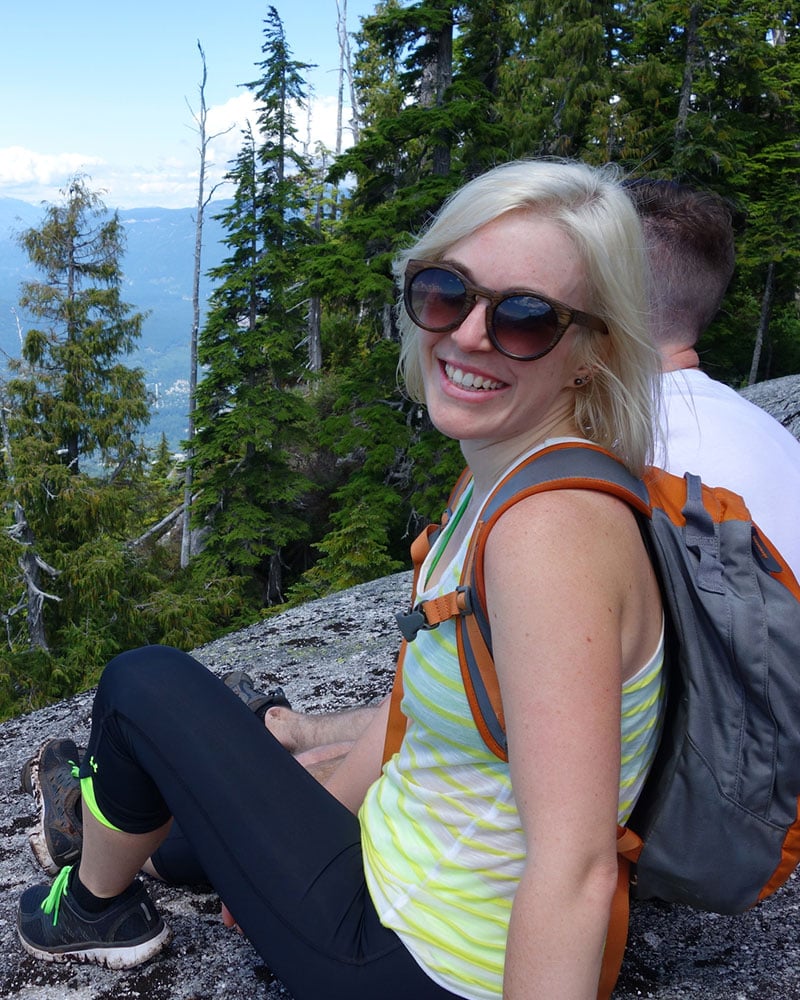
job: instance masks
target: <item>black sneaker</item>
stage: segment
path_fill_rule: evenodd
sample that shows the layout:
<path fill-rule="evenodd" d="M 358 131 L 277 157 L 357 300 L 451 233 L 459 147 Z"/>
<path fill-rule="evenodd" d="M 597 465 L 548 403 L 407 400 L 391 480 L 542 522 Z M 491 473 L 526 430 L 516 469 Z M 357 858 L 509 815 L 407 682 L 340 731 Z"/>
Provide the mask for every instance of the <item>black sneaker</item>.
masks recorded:
<path fill-rule="evenodd" d="M 37 861 L 48 874 L 54 876 L 64 867 L 74 863 L 79 859 L 82 847 L 81 791 L 78 776 L 80 753 L 75 743 L 68 739 L 53 739 L 44 743 L 37 753 L 23 766 L 21 780 L 23 789 L 34 796 L 38 813 L 36 826 L 29 833 L 30 844 Z"/>
<path fill-rule="evenodd" d="M 255 689 L 254 682 L 249 674 L 240 670 L 226 672 L 222 677 L 223 682 L 256 714 L 263 718 L 269 708 L 277 706 L 291 707 L 282 687 L 277 687 L 267 692 L 261 692 Z"/>
<path fill-rule="evenodd" d="M 126 969 L 143 963 L 159 952 L 171 940 L 171 932 L 157 911 L 141 882 L 136 881 L 111 905 L 99 914 L 89 913 L 77 905 L 67 888 L 72 868 L 63 869 L 51 887 L 44 885 L 34 886 L 25 891 L 20 900 L 17 923 L 19 937 L 25 950 L 34 957 L 47 961 L 93 963 L 112 969 Z"/>

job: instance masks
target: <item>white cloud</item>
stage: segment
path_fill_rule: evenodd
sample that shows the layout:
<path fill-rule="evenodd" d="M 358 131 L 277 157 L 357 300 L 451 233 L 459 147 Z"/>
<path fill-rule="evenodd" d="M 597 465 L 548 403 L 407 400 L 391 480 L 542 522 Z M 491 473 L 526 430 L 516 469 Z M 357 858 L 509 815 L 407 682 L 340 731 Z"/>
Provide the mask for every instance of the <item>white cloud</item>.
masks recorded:
<path fill-rule="evenodd" d="M 196 202 L 199 167 L 198 137 L 193 123 L 189 128 L 190 139 L 183 138 L 168 150 L 155 150 L 148 161 L 148 147 L 137 148 L 135 165 L 77 153 L 43 153 L 17 146 L 0 149 L 0 194 L 35 203 L 59 201 L 67 178 L 76 173 L 86 174 L 91 188 L 99 193 L 110 208 L 156 207 L 173 208 L 191 206 Z M 231 191 L 221 182 L 241 148 L 243 131 L 249 121 L 255 129 L 258 115 L 252 93 L 246 90 L 226 102 L 208 109 L 206 132 L 210 139 L 207 161 L 207 193 L 217 186 L 215 197 L 227 197 Z M 330 151 L 336 147 L 336 99 L 332 97 L 313 98 L 310 111 L 296 108 L 294 112 L 300 148 L 306 146 L 312 155 L 320 142 Z M 343 147 L 347 148 L 352 142 L 347 126 L 351 110 L 345 106 L 343 113 L 344 124 Z"/>
<path fill-rule="evenodd" d="M 96 166 L 104 164 L 100 158 L 77 153 L 41 153 L 18 146 L 0 148 L 0 188 L 7 196 L 28 200 L 30 194 L 35 193 L 35 200 L 45 200 L 56 198 L 68 178 L 76 173 L 90 173 Z"/>
<path fill-rule="evenodd" d="M 217 136 L 211 145 L 213 161 L 229 164 L 238 154 L 241 148 L 243 131 L 249 121 L 255 130 L 258 112 L 252 93 L 243 93 L 223 104 L 209 109 L 207 121 L 207 134 Z M 337 100 L 333 96 L 313 97 L 309 109 L 293 104 L 292 111 L 300 149 L 306 146 L 312 154 L 320 141 L 328 150 L 334 150 L 336 144 Z M 353 144 L 348 124 L 352 113 L 348 105 L 343 110 L 343 149 Z"/>
<path fill-rule="evenodd" d="M 336 147 L 337 109 L 337 100 L 334 96 L 314 97 L 311 103 L 310 114 L 304 109 L 294 109 L 298 137 L 306 144 L 310 137 L 310 151 L 314 152 L 316 144 L 320 142 L 329 150 L 333 151 Z M 342 148 L 345 149 L 352 145 L 352 135 L 349 126 L 352 113 L 349 105 L 344 105 L 342 112 Z"/>
<path fill-rule="evenodd" d="M 240 94 L 221 105 L 213 106 L 208 109 L 206 128 L 207 136 L 215 136 L 210 145 L 210 160 L 227 168 L 232 160 L 237 156 L 242 144 L 242 133 L 248 121 L 256 128 L 257 111 L 252 94 L 248 91 Z"/>

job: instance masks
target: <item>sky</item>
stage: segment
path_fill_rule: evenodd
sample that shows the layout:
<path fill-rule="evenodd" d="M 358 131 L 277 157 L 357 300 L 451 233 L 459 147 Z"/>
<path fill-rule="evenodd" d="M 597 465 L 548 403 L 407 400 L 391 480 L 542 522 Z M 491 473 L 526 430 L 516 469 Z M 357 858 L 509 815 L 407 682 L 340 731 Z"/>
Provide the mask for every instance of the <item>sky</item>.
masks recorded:
<path fill-rule="evenodd" d="M 102 0 L 4 0 L 0 41 L 0 196 L 37 204 L 59 202 L 67 180 L 75 173 L 86 175 L 88 188 L 99 193 L 108 208 L 187 207 L 196 203 L 199 161 L 197 125 L 192 115 L 199 111 L 202 62 L 196 43 L 202 44 L 206 62 L 207 134 L 217 136 L 210 145 L 207 190 L 220 179 L 241 146 L 241 127 L 254 116 L 250 91 L 240 85 L 258 79 L 265 19 L 270 5 L 262 0 Z M 274 0 L 294 60 L 317 65 L 303 73 L 313 88 L 311 136 L 334 148 L 338 83 L 337 0 Z M 374 12 L 375 0 L 338 0 L 342 9 L 346 1 L 348 32 L 358 31 L 361 18 Z M 300 137 L 307 135 L 306 114 L 296 120 Z M 215 196 L 226 196 L 224 184 Z"/>

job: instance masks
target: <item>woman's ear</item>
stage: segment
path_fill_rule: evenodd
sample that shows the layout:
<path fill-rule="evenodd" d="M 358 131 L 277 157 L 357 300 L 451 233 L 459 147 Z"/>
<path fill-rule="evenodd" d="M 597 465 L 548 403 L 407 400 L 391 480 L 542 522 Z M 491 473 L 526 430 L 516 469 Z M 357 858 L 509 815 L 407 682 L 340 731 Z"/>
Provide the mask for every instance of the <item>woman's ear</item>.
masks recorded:
<path fill-rule="evenodd" d="M 579 389 L 586 385 L 592 379 L 592 370 L 587 364 L 577 369 L 568 387 Z"/>

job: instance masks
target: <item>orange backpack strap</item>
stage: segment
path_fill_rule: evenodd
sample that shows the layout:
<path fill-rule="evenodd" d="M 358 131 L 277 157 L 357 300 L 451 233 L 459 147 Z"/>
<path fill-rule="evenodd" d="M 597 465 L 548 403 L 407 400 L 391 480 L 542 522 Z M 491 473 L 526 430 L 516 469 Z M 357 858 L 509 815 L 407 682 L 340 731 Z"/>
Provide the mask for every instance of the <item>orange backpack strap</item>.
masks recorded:
<path fill-rule="evenodd" d="M 631 864 L 636 862 L 641 852 L 643 844 L 638 835 L 626 827 L 617 826 L 617 843 L 618 877 L 612 901 L 599 982 L 597 1000 L 610 1000 L 619 975 L 627 942 L 629 922 Z"/>
<path fill-rule="evenodd" d="M 485 501 L 469 543 L 458 589 L 434 600 L 417 602 L 407 614 L 397 616 L 405 640 L 411 642 L 420 629 L 430 629 L 451 618 L 455 618 L 459 664 L 465 689 L 475 723 L 486 745 L 501 759 L 508 760 L 503 709 L 498 680 L 494 666 L 490 625 L 488 619 L 483 568 L 486 541 L 494 524 L 514 504 L 539 492 L 561 489 L 592 489 L 616 495 L 645 517 L 651 514 L 646 486 L 623 466 L 615 456 L 602 447 L 588 443 L 560 442 L 538 451 L 509 472 L 496 486 Z M 469 479 L 466 469 L 455 486 L 448 507 L 451 511 Z M 426 553 L 434 534 L 429 528 Z"/>
<path fill-rule="evenodd" d="M 471 538 L 457 590 L 434 600 L 418 602 L 407 615 L 397 617 L 405 639 L 411 641 L 419 629 L 432 628 L 450 618 L 455 618 L 459 663 L 465 689 L 475 723 L 486 745 L 501 759 L 508 760 L 503 709 L 494 663 L 483 573 L 484 550 L 488 536 L 495 523 L 514 504 L 536 493 L 559 489 L 593 489 L 614 494 L 644 515 L 651 514 L 646 488 L 609 452 L 594 444 L 562 442 L 541 450 L 524 461 L 501 480 L 486 500 Z"/>
<path fill-rule="evenodd" d="M 399 749 L 405 731 L 406 721 L 400 708 L 403 690 L 402 681 L 402 669 L 407 647 L 407 639 L 403 638 L 401 645 L 396 666 L 390 701 L 390 707 L 383 753 L 382 763 L 386 763 Z M 439 528 L 437 524 L 430 524 L 420 533 L 412 544 L 411 551 L 413 570 L 412 595 L 416 594 L 420 570 Z"/>
<path fill-rule="evenodd" d="M 408 644 L 420 629 L 432 628 L 451 617 L 456 618 L 456 636 L 460 669 L 474 721 L 486 745 L 501 759 L 508 760 L 503 710 L 498 680 L 494 665 L 482 567 L 487 534 L 502 514 L 517 502 L 536 493 L 556 489 L 594 489 L 618 496 L 641 514 L 650 516 L 647 489 L 610 453 L 596 445 L 563 442 L 536 453 L 501 480 L 484 505 L 471 538 L 457 590 L 441 598 L 416 604 L 407 615 L 397 615 L 404 636 L 392 693 L 384 762 L 398 749 L 406 726 L 400 707 L 402 695 L 402 663 Z M 642 840 L 626 827 L 617 827 L 618 878 L 611 909 L 598 990 L 598 1000 L 610 999 L 619 974 L 628 935 L 630 867 L 642 850 Z M 419 537 L 412 548 L 415 570 L 414 595 L 419 569 L 435 536 L 430 528 L 422 541 Z M 451 497 L 450 510 L 468 482 L 463 473 Z"/>
<path fill-rule="evenodd" d="M 406 719 L 402 712 L 400 705 L 403 693 L 402 674 L 402 668 L 407 648 L 407 641 L 403 640 L 398 657 L 390 700 L 390 705 L 382 759 L 383 765 L 399 750 L 406 728 Z"/>
<path fill-rule="evenodd" d="M 424 614 L 420 618 L 413 608 L 407 615 L 398 615 L 398 622 L 404 636 L 398 657 L 390 701 L 390 707 L 382 761 L 385 763 L 399 750 L 407 724 L 400 707 L 403 693 L 402 672 L 408 642 L 406 621 L 410 620 L 414 622 L 412 638 L 420 628 L 431 628 L 443 621 L 460 613 L 459 604 L 454 594 L 452 601 L 434 602 L 435 606 L 431 608 L 431 619 Z M 411 553 L 413 567 L 412 604 L 416 595 L 421 567 L 438 533 L 447 523 L 457 503 L 471 479 L 470 469 L 464 468 L 452 491 L 440 525 L 431 524 L 421 531 L 412 544 Z M 433 619 L 438 615 L 438 620 Z"/>

